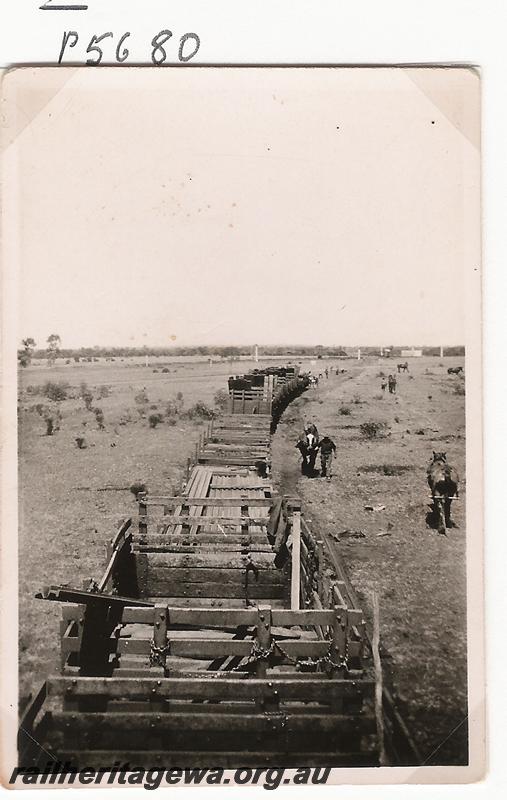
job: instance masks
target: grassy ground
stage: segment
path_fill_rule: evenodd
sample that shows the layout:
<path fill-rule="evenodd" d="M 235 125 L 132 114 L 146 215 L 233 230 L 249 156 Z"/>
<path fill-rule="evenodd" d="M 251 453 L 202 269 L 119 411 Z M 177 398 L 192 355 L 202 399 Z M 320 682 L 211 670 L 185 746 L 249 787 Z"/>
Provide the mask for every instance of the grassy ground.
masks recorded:
<path fill-rule="evenodd" d="M 437 359 L 412 360 L 411 373 L 398 375 L 397 394 L 382 393 L 379 370 L 389 371 L 375 360 L 350 367 L 347 374 L 321 381 L 319 387 L 306 393 L 286 410 L 275 439 L 275 470 L 280 477 L 282 490 L 299 493 L 313 530 L 328 535 L 338 550 L 370 620 L 371 591 L 379 594 L 384 665 L 393 675 L 398 702 L 424 758 L 431 764 L 467 763 L 465 527 L 465 417 L 462 379 L 447 376 L 447 366 L 461 361 L 447 358 L 443 367 Z M 449 462 L 457 468 L 461 478 L 461 498 L 451 511 L 457 525 L 445 537 L 427 525 L 429 501 L 425 469 L 433 450 L 447 451 Z M 304 420 L 316 423 L 320 434 L 329 433 L 338 447 L 331 484 L 320 478 L 308 479 L 300 475 L 298 452 L 293 448 Z M 386 423 L 385 436 L 370 440 L 361 434 L 359 426 L 368 421 Z M 385 505 L 383 511 L 365 511 L 366 505 Z M 363 536 L 337 539 L 346 530 Z"/>
<path fill-rule="evenodd" d="M 60 609 L 58 605 L 36 600 L 33 595 L 45 585 L 64 583 L 80 587 L 91 578 L 99 580 L 105 567 L 106 544 L 113 536 L 118 520 L 137 512 L 134 497 L 128 488 L 137 481 L 145 483 L 149 491 L 156 494 L 176 492 L 203 425 L 203 421 L 178 419 L 174 425 L 165 422 L 150 430 L 147 418 L 141 419 L 134 397 L 144 388 L 149 399 L 145 414 L 163 412 L 168 401 L 181 392 L 185 409 L 200 400 L 212 408 L 215 391 L 226 387 L 231 365 L 184 364 L 171 365 L 171 373 L 154 373 L 153 368 L 142 365 L 93 363 L 58 367 L 33 366 L 20 372 L 19 439 L 20 528 L 19 533 L 19 599 L 20 695 L 22 700 L 32 693 L 58 665 Z M 45 398 L 28 393 L 28 387 L 40 386 L 49 380 L 69 382 L 69 393 L 77 396 L 51 405 L 60 407 L 62 415 L 61 430 L 47 437 L 44 419 L 32 409 L 39 403 L 48 403 Z M 103 410 L 105 430 L 99 430 L 95 417 L 78 395 L 83 380 L 94 394 L 93 405 Z M 98 398 L 99 386 L 110 386 L 109 397 Z M 85 436 L 87 449 L 77 449 L 76 436 Z M 242 372 L 254 364 L 232 366 Z"/>
<path fill-rule="evenodd" d="M 335 543 L 369 616 L 370 592 L 379 593 L 384 663 L 392 671 L 399 704 L 428 763 L 462 763 L 466 758 L 466 718 L 465 462 L 465 428 L 463 380 L 447 375 L 447 366 L 463 362 L 446 358 L 443 367 L 437 359 L 412 360 L 410 375 L 399 375 L 397 396 L 381 393 L 379 371 L 388 369 L 374 361 L 342 363 L 349 371 L 323 380 L 286 410 L 273 442 L 275 473 L 283 491 L 299 493 L 312 528 L 333 537 L 347 530 L 363 532 L 364 538 L 347 538 Z M 153 373 L 153 366 L 107 363 L 28 368 L 20 374 L 20 486 L 20 696 L 26 699 L 58 665 L 60 606 L 33 599 L 43 585 L 65 583 L 75 586 L 101 576 L 105 563 L 105 548 L 119 519 L 136 512 L 130 485 L 140 479 L 152 493 L 175 492 L 201 429 L 199 421 L 178 419 L 174 425 L 164 422 L 153 431 L 139 415 L 134 398 L 144 387 L 149 399 L 148 413 L 163 412 L 166 402 L 181 392 L 186 409 L 198 400 L 212 406 L 215 392 L 226 387 L 227 375 L 251 369 L 252 364 L 170 364 L 171 373 Z M 425 469 L 432 450 L 444 450 L 461 475 L 461 501 L 453 506 L 453 516 L 458 526 L 443 537 L 425 523 L 429 500 Z M 79 395 L 79 384 L 85 380 L 94 395 L 93 405 L 103 409 L 105 430 L 99 430 L 94 416 L 79 397 L 61 402 L 61 431 L 46 437 L 44 420 L 31 408 L 44 399 L 27 393 L 27 386 L 41 385 L 47 380 L 70 382 L 70 392 Z M 301 477 L 295 442 L 305 420 L 314 420 L 321 433 L 329 433 L 338 447 L 332 482 Z M 369 440 L 362 435 L 358 426 L 367 421 L 385 422 L 387 436 Z M 76 448 L 75 436 L 84 435 L 89 446 L 83 450 Z M 99 385 L 111 387 L 109 396 L 97 399 Z M 385 505 L 385 511 L 368 512 L 364 505 Z"/>

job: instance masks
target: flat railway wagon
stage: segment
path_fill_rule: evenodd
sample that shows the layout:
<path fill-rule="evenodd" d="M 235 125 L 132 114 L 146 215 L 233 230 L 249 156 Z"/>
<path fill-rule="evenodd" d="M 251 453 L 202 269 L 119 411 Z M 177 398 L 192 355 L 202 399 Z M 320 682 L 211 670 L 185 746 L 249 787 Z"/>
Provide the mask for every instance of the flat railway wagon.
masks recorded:
<path fill-rule="evenodd" d="M 379 714 L 375 706 L 375 671 L 363 615 L 337 571 L 325 542 L 306 525 L 298 498 L 275 494 L 271 476 L 270 437 L 283 408 L 308 387 L 308 379 L 295 368 L 272 368 L 229 380 L 229 411 L 212 422 L 200 440 L 179 496 L 138 495 L 138 514 L 121 522 L 109 548 L 107 566 L 102 579 L 83 590 L 62 586 L 46 587 L 38 597 L 61 603 L 61 671 L 48 679 L 22 716 L 19 738 L 19 764 L 43 767 L 49 756 L 79 767 L 99 767 L 119 760 L 138 767 L 377 766 L 380 758 Z"/>

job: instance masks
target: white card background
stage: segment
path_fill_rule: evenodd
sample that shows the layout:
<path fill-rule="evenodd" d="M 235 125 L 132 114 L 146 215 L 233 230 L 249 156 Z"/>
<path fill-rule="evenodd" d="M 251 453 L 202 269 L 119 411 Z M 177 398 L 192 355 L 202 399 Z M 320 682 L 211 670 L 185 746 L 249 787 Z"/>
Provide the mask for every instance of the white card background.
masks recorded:
<path fill-rule="evenodd" d="M 485 266 L 484 294 L 486 481 L 486 589 L 488 624 L 489 742 L 489 774 L 487 780 L 474 786 L 348 787 L 321 789 L 323 794 L 339 791 L 342 797 L 427 797 L 500 796 L 505 777 L 502 731 L 505 727 L 506 710 L 504 625 L 506 616 L 504 569 L 507 558 L 503 505 L 506 422 L 501 403 L 495 407 L 495 398 L 507 396 L 505 360 L 507 337 L 505 322 L 506 281 L 505 208 L 507 119 L 505 101 L 505 36 L 507 13 L 503 0 L 481 3 L 469 0 L 427 0 L 423 3 L 409 0 L 350 0 L 346 2 L 253 2 L 197 0 L 143 0 L 87 0 L 87 11 L 40 10 L 43 0 L 4 0 L 1 7 L 0 42 L 0 65 L 29 64 L 58 64 L 64 33 L 75 30 L 79 39 L 73 48 L 66 49 L 62 64 L 83 64 L 92 54 L 86 52 L 93 36 L 114 33 L 103 40 L 103 64 L 116 64 L 115 49 L 122 34 L 130 33 L 123 43 L 130 51 L 124 65 L 152 63 L 152 38 L 164 29 L 173 32 L 166 48 L 166 64 L 177 64 L 180 38 L 190 32 L 199 35 L 200 48 L 189 64 L 296 63 L 322 64 L 365 63 L 469 62 L 482 68 L 484 112 Z M 293 793 L 294 789 L 278 789 L 278 795 Z"/>

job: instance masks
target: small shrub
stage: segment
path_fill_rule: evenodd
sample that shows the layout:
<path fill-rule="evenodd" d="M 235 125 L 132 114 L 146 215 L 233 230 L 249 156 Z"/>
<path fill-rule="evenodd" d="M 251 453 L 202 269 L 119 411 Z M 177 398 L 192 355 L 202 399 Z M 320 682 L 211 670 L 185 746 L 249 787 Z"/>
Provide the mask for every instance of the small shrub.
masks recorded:
<path fill-rule="evenodd" d="M 58 382 L 48 381 L 43 385 L 42 394 L 52 401 L 59 402 L 67 399 L 69 384 L 64 381 Z"/>
<path fill-rule="evenodd" d="M 28 385 L 26 388 L 26 392 L 27 394 L 32 396 L 41 394 L 42 390 L 42 387 L 38 385 Z"/>
<path fill-rule="evenodd" d="M 111 387 L 110 387 L 106 385 L 103 385 L 98 387 L 97 391 L 97 395 L 100 399 L 109 397 L 111 393 Z"/>
<path fill-rule="evenodd" d="M 179 407 L 175 400 L 169 400 L 166 405 L 165 409 L 165 413 L 167 417 L 173 417 L 179 414 Z"/>
<path fill-rule="evenodd" d="M 76 446 L 80 449 L 86 449 L 87 445 L 86 440 L 83 436 L 79 436 L 75 438 Z"/>
<path fill-rule="evenodd" d="M 465 394 L 465 387 L 463 384 L 459 383 L 454 386 L 453 390 L 453 394 L 458 395 L 464 396 Z"/>
<path fill-rule="evenodd" d="M 351 410 L 349 406 L 343 405 L 339 407 L 338 412 L 340 415 L 347 416 L 351 415 Z"/>
<path fill-rule="evenodd" d="M 228 392 L 224 389 L 219 389 L 214 396 L 214 402 L 215 406 L 217 406 L 220 411 L 227 411 L 229 404 L 229 396 Z"/>
<path fill-rule="evenodd" d="M 166 374 L 170 372 L 170 370 L 166 367 L 161 370 L 162 373 L 166 373 Z"/>
<path fill-rule="evenodd" d="M 62 419 L 62 414 L 60 408 L 57 406 L 55 410 L 55 415 L 56 419 L 55 421 L 54 430 L 55 432 L 60 430 L 61 423 Z"/>
<path fill-rule="evenodd" d="M 134 397 L 136 403 L 138 414 L 141 419 L 145 418 L 146 414 L 146 408 L 149 403 L 149 399 L 144 388 Z"/>
<path fill-rule="evenodd" d="M 170 426 L 176 426 L 177 422 L 177 421 L 176 417 L 168 417 L 167 420 L 167 424 Z"/>
<path fill-rule="evenodd" d="M 379 394 L 374 395 L 374 400 L 383 400 L 384 396 L 384 395 L 379 393 Z"/>
<path fill-rule="evenodd" d="M 79 395 L 84 402 L 87 410 L 90 411 L 92 410 L 92 405 L 94 397 L 93 394 L 85 382 L 80 383 Z"/>
<path fill-rule="evenodd" d="M 49 416 L 45 418 L 46 426 L 46 435 L 50 436 L 53 435 L 54 426 L 54 422 L 53 417 Z"/>
<path fill-rule="evenodd" d="M 153 369 L 152 371 L 153 373 L 157 373 L 160 371 L 157 369 Z"/>
<path fill-rule="evenodd" d="M 385 422 L 372 421 L 363 422 L 359 427 L 361 434 L 366 438 L 372 439 L 375 438 L 380 438 L 386 435 L 388 426 Z"/>
<path fill-rule="evenodd" d="M 101 408 L 93 408 L 92 410 L 95 416 L 96 421 L 98 425 L 99 430 L 103 430 L 105 429 L 104 422 L 104 416 L 103 412 Z"/>
<path fill-rule="evenodd" d="M 126 425 L 131 422 L 132 422 L 132 414 L 130 409 L 128 409 L 124 411 L 120 417 L 119 421 L 119 425 L 125 426 Z"/>
<path fill-rule="evenodd" d="M 352 402 L 355 404 L 362 404 L 363 402 L 358 394 L 354 395 Z"/>
<path fill-rule="evenodd" d="M 149 425 L 150 428 L 155 429 L 159 423 L 160 424 L 163 420 L 163 416 L 159 413 L 154 413 L 149 415 L 148 419 Z"/>
<path fill-rule="evenodd" d="M 400 420 L 398 416 L 395 416 L 394 419 L 395 422 L 398 423 L 400 422 Z"/>
<path fill-rule="evenodd" d="M 74 356 L 73 359 L 75 363 L 79 363 L 80 361 L 80 357 L 78 356 Z"/>
<path fill-rule="evenodd" d="M 152 404 L 149 406 L 150 410 L 154 410 L 154 411 L 158 410 L 158 408 L 157 404 Z"/>
<path fill-rule="evenodd" d="M 381 465 L 370 465 L 359 467 L 358 471 L 362 473 L 376 473 L 387 476 L 398 476 L 414 470 L 414 466 L 383 464 Z"/>
<path fill-rule="evenodd" d="M 94 398 L 94 397 L 91 391 L 87 391 L 82 397 L 83 400 L 86 408 L 88 411 L 92 411 L 92 406 Z"/>
<path fill-rule="evenodd" d="M 134 399 L 137 405 L 148 405 L 149 403 L 149 399 L 147 395 L 146 390 L 143 388 L 135 397 Z"/>
<path fill-rule="evenodd" d="M 376 376 L 378 378 L 383 378 L 385 377 L 385 373 L 383 371 L 379 371 Z"/>
<path fill-rule="evenodd" d="M 199 401 L 182 414 L 185 418 L 192 419 L 212 419 L 216 416 L 216 412 L 201 401 Z"/>

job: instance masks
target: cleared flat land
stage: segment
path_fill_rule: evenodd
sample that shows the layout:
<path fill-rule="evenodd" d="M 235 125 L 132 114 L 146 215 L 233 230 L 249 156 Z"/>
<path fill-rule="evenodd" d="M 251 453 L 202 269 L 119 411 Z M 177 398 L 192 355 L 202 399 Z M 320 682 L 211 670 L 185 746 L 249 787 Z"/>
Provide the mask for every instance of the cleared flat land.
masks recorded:
<path fill-rule="evenodd" d="M 411 359 L 409 374 L 399 375 L 396 396 L 381 393 L 379 371 L 394 371 L 394 361 L 342 361 L 348 373 L 323 380 L 286 410 L 274 439 L 274 468 L 282 491 L 299 493 L 312 529 L 330 536 L 341 556 L 369 617 L 370 591 L 379 593 L 384 664 L 391 674 L 400 706 L 428 763 L 462 763 L 466 757 L 465 433 L 463 379 L 447 376 L 447 367 L 463 363 L 463 359 Z M 119 519 L 136 512 L 130 485 L 141 480 L 152 493 L 175 492 L 204 423 L 180 418 L 150 430 L 147 419 L 140 417 L 134 397 L 144 388 L 150 401 L 145 413 L 164 413 L 165 405 L 181 391 L 185 410 L 199 400 L 212 407 L 215 391 L 226 388 L 227 375 L 248 371 L 254 364 L 242 361 L 231 364 L 169 363 L 170 373 L 152 372 L 161 365 L 103 363 L 29 368 L 20 372 L 20 535 L 20 697 L 27 698 L 59 664 L 59 605 L 33 599 L 43 585 L 65 583 L 76 586 L 100 577 L 105 566 L 105 547 Z M 427 525 L 428 497 L 425 469 L 432 450 L 444 450 L 461 475 L 461 500 L 452 507 L 456 526 L 444 537 Z M 301 477 L 295 442 L 305 420 L 312 420 L 335 440 L 338 450 L 332 482 Z M 32 408 L 45 399 L 26 392 L 28 387 L 49 381 L 67 380 L 75 397 L 58 403 L 62 413 L 61 430 L 46 437 L 44 421 Z M 105 430 L 99 430 L 95 418 L 78 395 L 83 380 L 94 395 L 93 405 L 103 410 Z M 365 439 L 358 428 L 365 421 L 386 422 L 386 437 Z M 361 538 L 333 539 L 346 530 L 364 534 Z M 74 440 L 84 434 L 89 447 L 79 451 Z M 98 386 L 109 386 L 109 396 L 98 399 Z M 384 511 L 365 511 L 365 505 L 385 505 Z M 327 362 L 313 364 L 313 371 L 323 370 Z"/>
<path fill-rule="evenodd" d="M 27 368 L 20 372 L 19 443 L 20 526 L 19 535 L 19 595 L 20 697 L 25 698 L 37 689 L 51 671 L 59 668 L 59 605 L 37 600 L 33 597 L 44 585 L 65 583 L 80 587 L 91 579 L 99 580 L 105 568 L 106 544 L 113 536 L 118 520 L 136 513 L 137 507 L 129 487 L 139 480 L 154 494 L 178 492 L 188 457 L 193 453 L 205 420 L 177 418 L 172 426 L 165 420 L 154 429 L 149 428 L 147 416 L 152 413 L 163 413 L 169 400 L 175 401 L 179 391 L 183 396 L 183 411 L 199 401 L 212 408 L 215 391 L 227 388 L 227 375 L 253 368 L 253 362 L 208 365 L 203 363 L 169 364 L 170 373 L 153 372 L 159 365 L 147 367 L 136 362 L 102 363 Z M 28 393 L 28 387 L 40 386 L 47 381 L 70 383 L 68 392 L 77 396 L 51 405 L 60 408 L 62 416 L 60 431 L 47 437 L 45 421 L 34 409 L 37 404 L 49 405 L 46 398 Z M 79 394 L 81 382 L 85 382 L 93 394 L 93 406 L 103 410 L 105 430 L 99 430 L 94 414 L 87 410 Z M 144 387 L 149 402 L 141 419 L 135 398 Z M 86 437 L 87 449 L 78 449 L 75 439 L 79 436 Z M 109 387 L 109 397 L 98 397 L 100 386 Z"/>
<path fill-rule="evenodd" d="M 430 764 L 467 763 L 465 511 L 465 431 L 464 380 L 447 374 L 447 367 L 463 363 L 463 359 L 411 359 L 409 374 L 398 375 L 397 395 L 382 394 L 379 371 L 394 372 L 395 363 L 372 361 L 347 365 L 348 373 L 321 380 L 318 388 L 307 392 L 286 410 L 275 439 L 275 466 L 285 491 L 295 492 L 303 499 L 303 508 L 314 532 L 328 535 L 341 556 L 367 615 L 371 619 L 371 591 L 379 595 L 383 662 L 387 673 L 392 673 L 397 702 L 413 734 L 422 755 Z M 446 451 L 448 460 L 460 473 L 460 500 L 453 504 L 452 515 L 457 526 L 443 536 L 426 524 L 430 501 L 425 469 L 433 451 Z M 331 484 L 322 479 L 301 477 L 295 444 L 304 421 L 314 421 L 320 434 L 328 433 L 338 445 Z M 367 421 L 386 422 L 385 437 L 367 440 L 358 427 Z M 365 511 L 366 505 L 385 506 L 383 511 Z"/>

